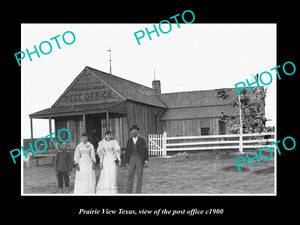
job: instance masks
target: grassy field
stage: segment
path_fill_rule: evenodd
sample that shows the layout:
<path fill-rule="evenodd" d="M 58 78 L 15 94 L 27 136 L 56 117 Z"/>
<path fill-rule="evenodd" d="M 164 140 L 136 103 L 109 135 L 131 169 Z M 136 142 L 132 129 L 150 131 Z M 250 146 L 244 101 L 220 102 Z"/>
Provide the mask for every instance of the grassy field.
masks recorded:
<path fill-rule="evenodd" d="M 214 151 L 201 151 L 203 152 L 193 153 L 186 155 L 180 155 L 170 158 L 150 157 L 149 162 L 149 168 L 144 169 L 143 186 L 142 193 L 147 194 L 274 194 L 274 158 L 266 161 L 261 160 L 260 164 L 253 160 L 253 168 L 246 162 L 242 167 L 242 172 L 239 172 L 235 163 L 234 159 L 240 156 L 236 152 Z M 40 166 L 36 166 L 32 161 L 30 168 L 24 167 L 24 184 L 23 186 L 24 194 L 30 194 L 43 193 L 50 194 L 57 193 L 57 180 L 51 163 L 51 159 L 44 159 L 44 163 L 41 159 Z M 119 193 L 125 193 L 127 174 L 127 167 L 120 167 L 118 175 L 118 185 Z M 75 167 L 70 177 L 70 185 L 71 193 L 73 193 L 75 174 Z M 98 179 L 100 172 L 98 168 L 96 171 L 96 178 Z M 250 151 L 248 156 L 255 156 Z"/>

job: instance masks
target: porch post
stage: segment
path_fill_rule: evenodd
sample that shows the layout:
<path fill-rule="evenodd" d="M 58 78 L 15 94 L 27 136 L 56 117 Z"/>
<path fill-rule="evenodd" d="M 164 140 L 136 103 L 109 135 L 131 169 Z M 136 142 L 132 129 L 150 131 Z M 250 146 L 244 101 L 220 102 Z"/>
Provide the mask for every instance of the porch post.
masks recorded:
<path fill-rule="evenodd" d="M 83 116 L 83 132 L 86 132 L 86 117 L 84 113 Z"/>
<path fill-rule="evenodd" d="M 51 117 L 48 118 L 49 122 L 49 134 L 53 133 L 52 132 L 51 118 Z"/>
<path fill-rule="evenodd" d="M 49 134 L 53 133 L 52 132 L 51 119 L 51 117 L 48 118 L 49 122 Z M 52 143 L 53 142 L 49 141 L 49 149 L 52 149 Z"/>
<path fill-rule="evenodd" d="M 109 113 L 110 112 L 106 111 L 106 131 L 110 130 L 109 129 Z"/>
<path fill-rule="evenodd" d="M 30 119 L 30 124 L 31 138 L 31 144 L 33 147 L 33 122 L 31 116 Z"/>

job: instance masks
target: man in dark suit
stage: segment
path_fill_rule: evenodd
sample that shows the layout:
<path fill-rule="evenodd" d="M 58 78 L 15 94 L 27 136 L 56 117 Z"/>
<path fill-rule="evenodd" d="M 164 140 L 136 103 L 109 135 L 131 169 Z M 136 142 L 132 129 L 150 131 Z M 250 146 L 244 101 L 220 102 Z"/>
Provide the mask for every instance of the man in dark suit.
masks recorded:
<path fill-rule="evenodd" d="M 128 171 L 127 188 L 126 192 L 128 193 L 132 193 L 134 177 L 136 171 L 137 175 L 137 180 L 136 193 L 141 193 L 142 185 L 143 169 L 148 166 L 148 149 L 147 144 L 145 140 L 139 136 L 139 129 L 140 128 L 135 125 L 134 125 L 130 128 L 131 136 L 132 136 L 127 142 L 126 148 L 125 159 L 126 165 L 128 165 Z"/>

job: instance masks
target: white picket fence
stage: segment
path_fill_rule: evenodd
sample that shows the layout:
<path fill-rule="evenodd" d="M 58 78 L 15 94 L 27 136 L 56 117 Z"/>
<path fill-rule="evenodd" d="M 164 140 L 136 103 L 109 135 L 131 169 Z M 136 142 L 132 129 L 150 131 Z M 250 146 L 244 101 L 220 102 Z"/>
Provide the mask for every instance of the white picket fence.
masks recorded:
<path fill-rule="evenodd" d="M 241 136 L 238 134 L 214 135 L 196 136 L 188 136 L 168 137 L 166 131 L 162 134 L 149 134 L 149 155 L 154 156 L 166 156 L 167 152 L 176 151 L 180 152 L 185 151 L 210 150 L 226 150 L 235 149 L 239 150 L 241 146 L 243 150 L 244 149 L 258 149 L 264 146 L 267 146 L 274 149 L 274 146 L 270 146 L 271 143 L 275 142 L 275 132 L 266 133 L 244 134 Z"/>
<path fill-rule="evenodd" d="M 165 149 L 166 143 L 167 134 L 166 132 L 162 134 L 149 134 L 148 142 L 149 151 L 149 155 L 158 156 L 166 155 L 166 147 Z"/>

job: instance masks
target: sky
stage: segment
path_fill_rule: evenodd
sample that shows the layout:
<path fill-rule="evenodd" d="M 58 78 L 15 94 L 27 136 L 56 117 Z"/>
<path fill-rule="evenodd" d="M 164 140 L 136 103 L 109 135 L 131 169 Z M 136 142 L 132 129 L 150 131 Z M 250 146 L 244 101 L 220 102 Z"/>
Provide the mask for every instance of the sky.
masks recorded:
<path fill-rule="evenodd" d="M 109 54 L 108 50 L 111 46 L 112 52 L 112 74 L 147 86 L 151 87 L 155 69 L 156 79 L 160 80 L 162 93 L 227 88 L 234 88 L 235 83 L 242 82 L 251 81 L 253 76 L 264 71 L 268 71 L 275 77 L 275 71 L 270 71 L 270 69 L 276 66 L 276 24 L 206 24 L 196 23 L 186 24 L 182 22 L 179 29 L 173 22 L 171 31 L 165 35 L 159 31 L 159 38 L 155 33 L 151 33 L 152 41 L 148 38 L 147 34 L 140 40 L 141 44 L 139 46 L 133 34 L 141 29 L 146 33 L 145 28 L 151 31 L 154 24 L 21 24 L 21 51 L 34 52 L 34 44 L 38 48 L 41 42 L 48 41 L 52 44 L 52 52 L 47 55 L 40 54 L 40 58 L 35 54 L 31 55 L 32 61 L 26 56 L 21 62 L 21 113 L 22 129 L 21 134 L 22 138 L 30 138 L 30 125 L 29 114 L 51 107 L 64 91 L 86 66 L 92 67 L 105 72 L 109 72 Z M 276 78 L 272 83 L 267 86 L 266 109 L 266 117 L 271 120 L 267 125 L 274 126 L 276 122 Z M 48 120 L 33 119 L 33 134 L 34 138 L 43 137 L 49 134 L 49 124 Z M 73 44 L 68 45 L 63 42 L 62 35 L 67 31 L 73 32 L 76 38 Z M 61 48 L 59 50 L 54 40 L 49 39 L 58 35 L 57 39 Z M 66 33 L 65 37 L 67 42 L 72 41 L 72 36 Z M 42 44 L 44 52 L 49 51 L 47 44 Z M 169 30 L 163 26 L 162 30 Z"/>

